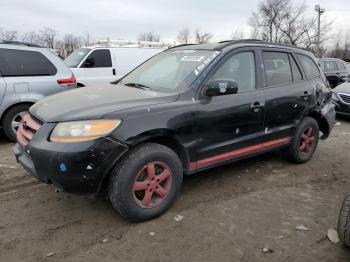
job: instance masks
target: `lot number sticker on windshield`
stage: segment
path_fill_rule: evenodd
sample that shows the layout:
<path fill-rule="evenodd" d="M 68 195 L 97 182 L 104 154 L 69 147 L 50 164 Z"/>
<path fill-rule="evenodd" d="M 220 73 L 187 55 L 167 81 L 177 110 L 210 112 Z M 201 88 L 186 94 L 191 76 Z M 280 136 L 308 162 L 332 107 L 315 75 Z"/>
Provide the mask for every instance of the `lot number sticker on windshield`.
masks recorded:
<path fill-rule="evenodd" d="M 200 62 L 206 57 L 204 56 L 184 56 L 181 60 L 181 61 L 194 62 Z"/>

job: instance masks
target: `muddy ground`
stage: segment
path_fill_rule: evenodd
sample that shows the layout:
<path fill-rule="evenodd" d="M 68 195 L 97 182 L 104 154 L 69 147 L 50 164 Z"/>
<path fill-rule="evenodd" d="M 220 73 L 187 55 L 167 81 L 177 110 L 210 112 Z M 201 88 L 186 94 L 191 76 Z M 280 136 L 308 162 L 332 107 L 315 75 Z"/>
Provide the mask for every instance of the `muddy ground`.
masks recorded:
<path fill-rule="evenodd" d="M 186 177 L 181 195 L 172 208 L 163 216 L 148 222 L 137 224 L 127 222 L 118 215 L 104 199 L 58 193 L 51 187 L 40 183 L 30 176 L 16 163 L 11 150 L 12 145 L 1 134 L 0 139 L 0 261 L 178 261 L 331 261 L 350 261 L 350 250 L 329 241 L 326 236 L 328 228 L 336 228 L 339 210 L 344 196 L 350 189 L 350 120 L 340 120 L 341 125 L 336 127 L 331 138 L 321 142 L 313 160 L 303 165 L 294 165 L 286 162 L 279 153 L 272 153 Z M 295 230 L 299 225 L 304 225 L 309 231 Z M 262 253 L 264 247 L 271 249 L 274 253 Z M 184 217 L 179 221 L 174 221 L 179 215 Z"/>

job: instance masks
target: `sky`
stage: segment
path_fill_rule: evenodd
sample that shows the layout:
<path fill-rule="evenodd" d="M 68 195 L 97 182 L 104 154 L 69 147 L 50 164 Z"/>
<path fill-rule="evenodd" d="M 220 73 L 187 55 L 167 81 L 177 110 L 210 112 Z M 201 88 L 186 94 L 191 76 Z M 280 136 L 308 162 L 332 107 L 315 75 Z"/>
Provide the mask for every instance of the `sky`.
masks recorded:
<path fill-rule="evenodd" d="M 164 41 L 175 40 L 179 30 L 186 26 L 193 28 L 198 28 L 213 34 L 213 39 L 218 41 L 228 39 L 234 30 L 244 31 L 249 35 L 248 19 L 256 8 L 260 0 L 178 0 L 174 1 L 154 0 L 35 0 L 13 0 L 9 1 L 1 0 L 0 28 L 22 32 L 29 31 L 35 31 L 43 27 L 49 27 L 55 29 L 61 36 L 70 33 L 77 35 L 82 35 L 87 32 L 95 39 L 104 39 L 108 36 L 112 39 L 121 39 L 136 40 L 138 35 L 142 32 L 150 31 L 158 33 Z M 315 4 L 319 4 L 326 9 L 326 17 L 334 22 L 332 27 L 334 32 L 338 32 L 339 29 L 350 30 L 350 9 L 349 0 L 312 0 L 306 2 L 310 10 L 310 14 L 314 14 L 313 8 Z M 302 0 L 294 0 L 296 4 Z"/>

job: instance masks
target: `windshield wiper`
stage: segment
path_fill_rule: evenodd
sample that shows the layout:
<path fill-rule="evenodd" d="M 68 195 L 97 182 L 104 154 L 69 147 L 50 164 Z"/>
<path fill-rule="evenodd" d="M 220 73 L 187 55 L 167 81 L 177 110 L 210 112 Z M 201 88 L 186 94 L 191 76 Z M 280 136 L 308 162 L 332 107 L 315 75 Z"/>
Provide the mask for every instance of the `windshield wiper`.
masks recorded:
<path fill-rule="evenodd" d="M 125 83 L 127 84 L 123 84 L 130 87 L 133 87 L 145 90 L 152 90 L 151 88 L 142 84 L 136 83 Z"/>

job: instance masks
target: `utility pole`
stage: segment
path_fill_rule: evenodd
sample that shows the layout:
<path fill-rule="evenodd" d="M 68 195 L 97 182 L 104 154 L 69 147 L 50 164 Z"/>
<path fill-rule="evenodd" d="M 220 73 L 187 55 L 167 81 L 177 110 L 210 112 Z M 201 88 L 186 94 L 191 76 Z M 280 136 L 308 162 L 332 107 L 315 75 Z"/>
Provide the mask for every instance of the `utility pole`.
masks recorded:
<path fill-rule="evenodd" d="M 317 40 L 317 55 L 320 59 L 321 57 L 320 43 L 321 33 L 321 15 L 325 13 L 325 8 L 321 8 L 320 5 L 315 5 L 314 11 L 315 10 L 317 12 L 318 16 L 318 23 Z"/>

